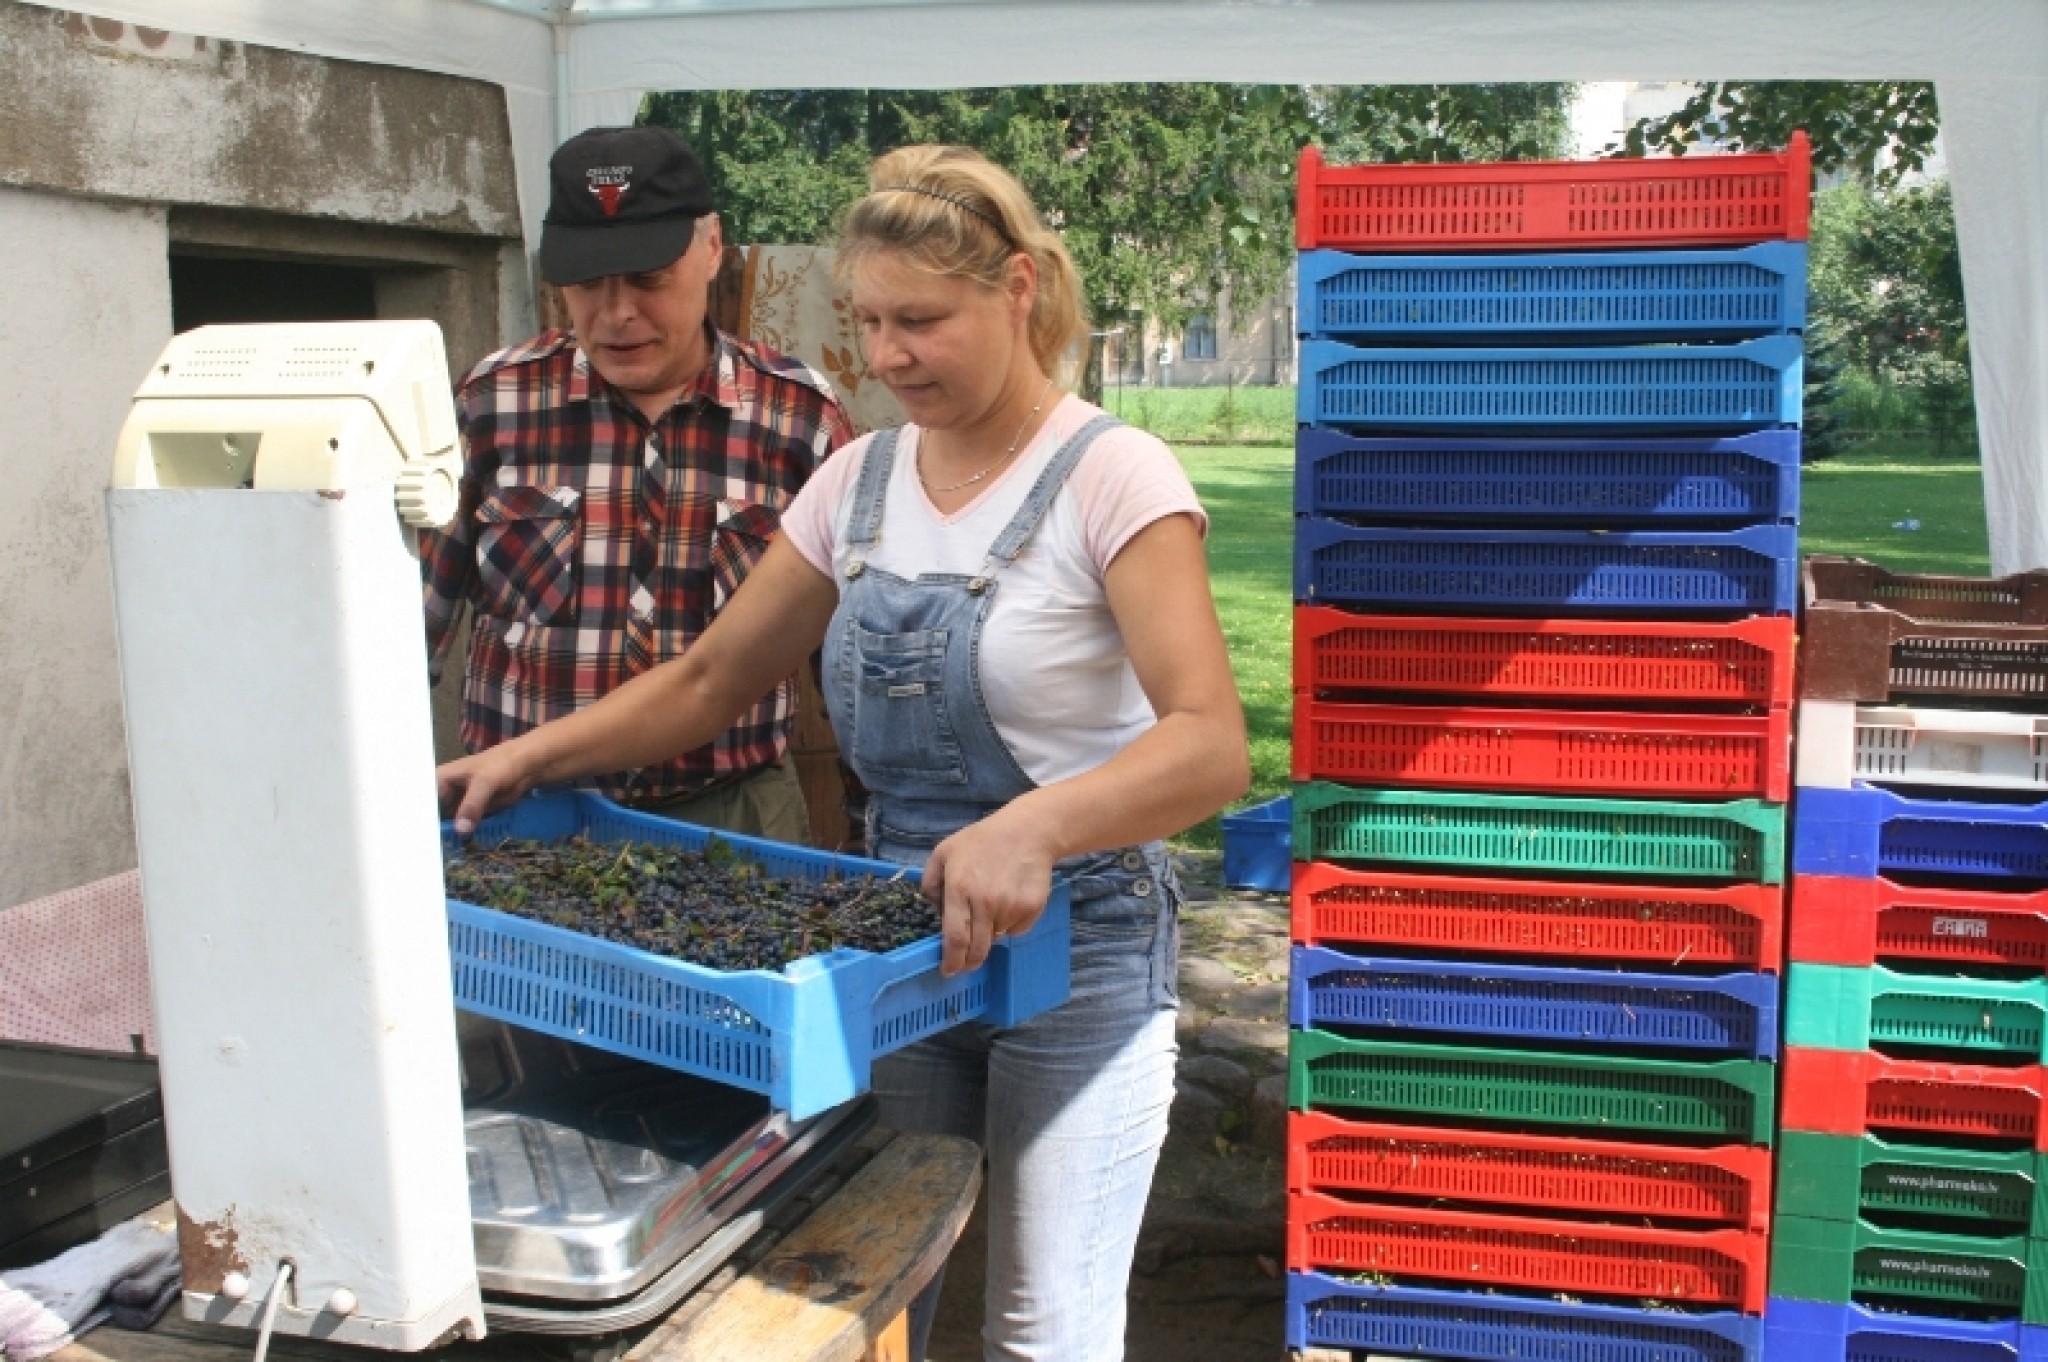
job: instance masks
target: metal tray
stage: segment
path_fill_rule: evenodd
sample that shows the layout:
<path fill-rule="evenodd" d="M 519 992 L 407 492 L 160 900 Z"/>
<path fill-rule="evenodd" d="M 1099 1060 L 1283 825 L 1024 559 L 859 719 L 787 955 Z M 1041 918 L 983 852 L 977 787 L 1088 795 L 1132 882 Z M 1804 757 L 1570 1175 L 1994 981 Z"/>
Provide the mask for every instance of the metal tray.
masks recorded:
<path fill-rule="evenodd" d="M 473 1226 L 480 1282 L 487 1292 L 557 1301 L 596 1302 L 630 1296 L 658 1278 L 737 1209 L 738 1197 L 808 1126 L 772 1109 L 765 1097 L 473 1015 L 461 1014 L 459 1022 Z"/>

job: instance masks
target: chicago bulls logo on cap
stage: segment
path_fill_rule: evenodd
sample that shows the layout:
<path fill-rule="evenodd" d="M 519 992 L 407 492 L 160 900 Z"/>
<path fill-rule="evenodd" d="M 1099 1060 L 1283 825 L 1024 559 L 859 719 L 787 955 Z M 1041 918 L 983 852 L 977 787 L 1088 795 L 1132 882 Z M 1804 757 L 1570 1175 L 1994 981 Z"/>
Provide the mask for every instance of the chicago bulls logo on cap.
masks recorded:
<path fill-rule="evenodd" d="M 539 252 L 542 275 L 551 283 L 570 286 L 606 276 L 643 273 L 661 268 L 685 252 L 695 238 L 697 221 L 715 211 L 708 178 L 688 146 L 670 130 L 656 126 L 591 128 L 565 141 L 549 160 L 550 195 Z"/>
<path fill-rule="evenodd" d="M 585 175 L 590 192 L 598 198 L 601 208 L 607 217 L 616 216 L 623 194 L 631 186 L 632 166 L 606 166 L 587 168 Z"/>

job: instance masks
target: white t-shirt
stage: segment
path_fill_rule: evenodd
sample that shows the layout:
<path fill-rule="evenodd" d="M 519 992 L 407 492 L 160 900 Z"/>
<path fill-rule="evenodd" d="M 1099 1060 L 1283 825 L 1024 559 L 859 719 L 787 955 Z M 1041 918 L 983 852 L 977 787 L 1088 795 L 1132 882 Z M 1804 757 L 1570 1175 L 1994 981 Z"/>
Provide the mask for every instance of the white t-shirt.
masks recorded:
<path fill-rule="evenodd" d="M 1016 561 L 998 573 L 996 594 L 981 640 L 981 684 L 995 726 L 1027 775 L 1041 786 L 1079 775 L 1106 762 L 1152 725 L 1156 717 L 1135 676 L 1104 591 L 1105 570 L 1134 535 L 1162 517 L 1188 513 L 1206 534 L 1207 518 L 1184 471 L 1163 441 L 1132 427 L 1119 427 L 1099 435 L 1065 482 Z M 878 541 L 866 555 L 869 565 L 907 579 L 926 573 L 975 574 L 1055 452 L 1101 409 L 1069 395 L 1057 405 L 1031 444 L 972 501 L 948 516 L 934 507 L 916 476 L 919 429 L 906 425 L 899 440 Z M 846 536 L 855 484 L 871 437 L 862 438 L 829 458 L 782 515 L 781 526 L 793 549 L 845 590 Z"/>

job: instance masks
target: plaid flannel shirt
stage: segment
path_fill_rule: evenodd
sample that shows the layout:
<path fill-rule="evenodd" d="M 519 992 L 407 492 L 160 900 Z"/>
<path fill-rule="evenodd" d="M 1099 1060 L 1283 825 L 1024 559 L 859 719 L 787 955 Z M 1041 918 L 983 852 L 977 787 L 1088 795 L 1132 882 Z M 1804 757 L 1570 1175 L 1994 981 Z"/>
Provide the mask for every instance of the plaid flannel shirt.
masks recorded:
<path fill-rule="evenodd" d="M 788 504 L 823 457 L 852 438 L 852 426 L 826 379 L 802 363 L 714 331 L 714 360 L 673 407 L 652 423 L 598 375 L 567 332 L 553 331 L 484 359 L 457 387 L 466 454 L 460 514 L 447 530 L 422 537 L 422 565 L 430 657 L 438 677 L 465 603 L 473 607 L 473 628 L 463 689 L 462 740 L 474 752 L 578 709 L 691 646 L 766 549 Z M 787 747 L 795 690 L 788 678 L 713 743 L 658 767 L 600 778 L 594 785 L 612 798 L 641 800 L 693 793 L 780 759 Z"/>

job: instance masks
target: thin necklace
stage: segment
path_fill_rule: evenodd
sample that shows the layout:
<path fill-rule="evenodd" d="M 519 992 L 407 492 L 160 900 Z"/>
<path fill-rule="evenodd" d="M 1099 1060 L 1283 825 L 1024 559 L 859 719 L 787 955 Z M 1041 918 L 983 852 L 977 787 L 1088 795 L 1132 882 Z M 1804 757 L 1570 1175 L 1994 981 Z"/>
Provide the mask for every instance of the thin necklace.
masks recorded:
<path fill-rule="evenodd" d="M 1025 431 L 1039 413 L 1052 385 L 1052 380 L 1049 376 L 1039 395 L 1038 400 L 1027 414 L 1009 445 L 997 459 L 979 472 L 960 482 L 944 486 L 934 486 L 924 476 L 920 467 L 918 477 L 928 493 L 941 494 L 965 488 L 980 482 L 1006 463 L 1016 451 Z"/>

